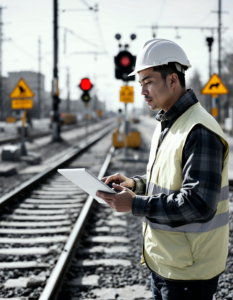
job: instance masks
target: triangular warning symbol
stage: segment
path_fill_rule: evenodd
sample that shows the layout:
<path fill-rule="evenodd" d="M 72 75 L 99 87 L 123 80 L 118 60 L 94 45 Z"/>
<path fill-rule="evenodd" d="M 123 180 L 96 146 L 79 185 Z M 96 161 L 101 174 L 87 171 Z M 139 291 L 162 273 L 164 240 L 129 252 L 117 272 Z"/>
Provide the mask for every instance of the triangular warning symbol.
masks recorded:
<path fill-rule="evenodd" d="M 213 74 L 206 85 L 205 86 L 202 90 L 201 92 L 202 94 L 215 95 L 224 94 L 228 94 L 228 90 L 221 80 L 217 74 Z"/>
<path fill-rule="evenodd" d="M 21 78 L 15 87 L 10 95 L 10 98 L 15 99 L 19 98 L 21 99 L 26 98 L 30 98 L 34 97 L 34 94 L 23 78 Z"/>

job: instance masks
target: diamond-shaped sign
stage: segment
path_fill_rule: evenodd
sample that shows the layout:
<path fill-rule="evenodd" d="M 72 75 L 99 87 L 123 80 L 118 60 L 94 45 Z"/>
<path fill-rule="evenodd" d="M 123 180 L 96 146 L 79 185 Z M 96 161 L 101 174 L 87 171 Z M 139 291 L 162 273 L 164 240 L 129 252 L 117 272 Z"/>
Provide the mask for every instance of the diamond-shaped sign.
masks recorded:
<path fill-rule="evenodd" d="M 228 90 L 221 80 L 217 74 L 213 74 L 206 85 L 205 86 L 202 90 L 201 93 L 204 94 L 215 96 L 217 97 L 217 95 L 222 94 L 228 94 Z"/>
<path fill-rule="evenodd" d="M 17 99 L 30 98 L 34 97 L 34 94 L 23 78 L 21 78 L 15 87 L 10 95 L 10 98 L 13 99 Z"/>

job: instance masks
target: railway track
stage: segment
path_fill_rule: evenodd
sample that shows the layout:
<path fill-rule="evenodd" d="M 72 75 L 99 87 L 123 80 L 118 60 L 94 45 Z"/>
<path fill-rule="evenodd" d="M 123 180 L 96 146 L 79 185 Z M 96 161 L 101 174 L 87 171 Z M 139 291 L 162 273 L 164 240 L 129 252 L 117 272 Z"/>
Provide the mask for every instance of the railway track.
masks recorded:
<path fill-rule="evenodd" d="M 101 169 L 101 173 L 99 175 L 103 176 L 110 160 L 113 150 L 109 152 L 111 141 L 109 133 L 117 125 L 113 124 L 103 130 L 87 141 L 82 142 L 79 146 L 60 160 L 54 163 L 52 167 L 44 172 L 35 176 L 30 180 L 23 184 L 14 191 L 6 195 L 0 199 L 1 214 L 0 219 L 0 280 L 1 284 L 0 295 L 3 299 L 15 297 L 18 299 L 38 299 L 43 289 L 51 275 L 51 271 L 59 267 L 61 259 L 65 256 L 65 262 L 56 282 L 58 283 L 63 270 L 68 262 L 72 253 L 71 248 L 67 248 L 72 237 L 74 244 L 78 235 L 74 238 L 74 231 L 77 226 L 75 222 L 80 222 L 86 206 L 90 205 L 90 198 L 80 189 L 64 179 L 56 173 L 56 169 L 64 166 L 73 167 L 86 167 L 90 169 L 94 172 Z"/>
<path fill-rule="evenodd" d="M 25 137 L 25 141 L 31 141 L 38 138 L 45 137 L 51 135 L 51 130 L 43 130 L 45 131 L 35 132 L 29 133 L 29 136 Z M 65 125 L 61 127 L 61 132 L 65 132 L 73 129 L 85 127 L 86 125 L 86 121 L 82 121 L 78 123 L 71 125 Z M 0 145 L 2 145 L 20 142 L 21 141 L 21 137 L 19 134 L 18 136 L 8 137 L 9 138 L 0 139 Z M 89 125 L 95 123 L 93 122 L 97 122 L 94 120 L 92 121 L 88 121 L 88 123 Z"/>

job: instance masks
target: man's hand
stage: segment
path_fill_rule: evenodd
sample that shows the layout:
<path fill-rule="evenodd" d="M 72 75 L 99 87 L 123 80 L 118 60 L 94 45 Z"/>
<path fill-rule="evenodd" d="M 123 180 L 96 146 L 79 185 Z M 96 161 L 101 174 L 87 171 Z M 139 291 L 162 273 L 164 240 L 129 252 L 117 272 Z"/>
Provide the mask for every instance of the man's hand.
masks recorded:
<path fill-rule="evenodd" d="M 118 173 L 110 176 L 104 177 L 100 180 L 102 181 L 106 184 L 108 184 L 110 182 L 114 182 L 114 183 L 119 185 L 123 187 L 130 188 L 134 189 L 135 184 L 134 180 L 126 177 L 121 174 Z"/>
<path fill-rule="evenodd" d="M 121 186 L 114 183 L 113 184 L 114 189 L 120 190 L 122 192 L 115 194 L 106 193 L 99 191 L 97 191 L 96 196 L 100 197 L 101 198 L 112 208 L 116 211 L 119 212 L 132 212 L 132 207 L 133 199 L 136 194 L 127 188 Z"/>

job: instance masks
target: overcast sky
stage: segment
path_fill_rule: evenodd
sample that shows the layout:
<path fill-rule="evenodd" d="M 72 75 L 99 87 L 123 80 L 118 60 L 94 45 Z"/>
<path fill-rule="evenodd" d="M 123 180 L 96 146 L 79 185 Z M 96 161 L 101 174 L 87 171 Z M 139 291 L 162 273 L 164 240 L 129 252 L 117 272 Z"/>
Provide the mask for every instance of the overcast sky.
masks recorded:
<path fill-rule="evenodd" d="M 119 32 L 122 36 L 121 44 L 130 44 L 130 50 L 135 56 L 145 41 L 152 38 L 151 25 L 198 26 L 218 26 L 218 14 L 210 12 L 218 10 L 218 0 L 146 0 L 59 0 L 59 78 L 61 93 L 61 97 L 65 98 L 67 93 L 66 82 L 67 67 L 70 71 L 70 78 L 71 100 L 79 98 L 80 91 L 77 87 L 82 77 L 89 76 L 95 84 L 99 98 L 107 103 L 108 108 L 117 109 L 124 106 L 119 102 L 119 89 L 123 82 L 115 79 L 113 58 L 118 52 L 118 43 L 114 36 Z M 8 72 L 26 70 L 38 71 L 38 38 L 41 37 L 42 60 L 41 70 L 45 77 L 45 89 L 50 92 L 53 64 L 52 60 L 53 44 L 53 0 L 0 0 L 0 5 L 7 8 L 2 11 L 3 29 L 3 62 L 2 67 L 3 75 L 7 76 Z M 179 44 L 185 51 L 192 65 L 191 69 L 187 71 L 187 82 L 196 69 L 200 72 L 203 82 L 208 81 L 208 50 L 205 39 L 212 34 L 209 30 L 165 29 L 158 29 L 155 37 L 169 39 Z M 233 0 L 222 0 L 222 10 L 229 13 L 222 15 L 223 27 L 228 27 L 223 33 L 222 51 L 230 51 L 233 47 Z M 131 83 L 135 88 L 135 107 L 141 107 L 144 100 L 140 93 L 138 79 Z M 217 73 L 217 58 L 218 54 L 217 37 L 217 30 L 214 34 L 215 41 L 213 47 L 213 71 Z M 88 10 L 62 12 L 63 9 L 87 9 L 85 2 L 92 6 L 97 2 L 99 7 L 98 14 Z M 64 53 L 64 27 L 72 31 L 78 36 L 67 33 L 66 44 L 66 53 Z M 82 54 L 93 51 L 108 53 L 97 55 L 97 59 L 93 54 Z M 134 32 L 138 38 L 130 43 L 130 36 Z M 84 38 L 87 42 L 81 40 L 77 36 Z M 140 26 L 148 26 L 148 28 L 140 28 Z"/>

